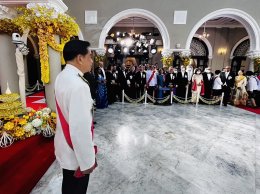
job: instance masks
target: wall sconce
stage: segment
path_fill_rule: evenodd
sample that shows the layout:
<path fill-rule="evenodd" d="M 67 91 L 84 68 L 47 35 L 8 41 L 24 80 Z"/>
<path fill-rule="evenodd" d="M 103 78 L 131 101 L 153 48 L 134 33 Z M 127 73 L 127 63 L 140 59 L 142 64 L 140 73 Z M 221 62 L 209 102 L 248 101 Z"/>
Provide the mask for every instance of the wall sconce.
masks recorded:
<path fill-rule="evenodd" d="M 227 49 L 225 48 L 219 48 L 218 50 L 218 54 L 221 55 L 225 55 L 227 51 Z"/>

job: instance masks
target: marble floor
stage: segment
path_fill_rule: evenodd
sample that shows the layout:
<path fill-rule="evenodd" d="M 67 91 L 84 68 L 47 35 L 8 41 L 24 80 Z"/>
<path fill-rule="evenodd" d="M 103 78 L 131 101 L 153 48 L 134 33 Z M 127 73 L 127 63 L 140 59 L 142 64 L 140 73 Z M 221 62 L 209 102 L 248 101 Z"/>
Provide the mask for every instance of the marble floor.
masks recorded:
<path fill-rule="evenodd" d="M 97 158 L 99 166 L 91 175 L 88 191 L 91 194 L 104 194 L 108 193 L 115 194 L 146 194 L 150 193 L 159 194 L 249 194 L 260 193 L 260 116 L 232 106 L 225 107 L 201 105 L 196 106 L 192 105 L 173 104 L 172 106 L 161 106 L 137 104 L 125 104 L 117 103 L 104 110 L 96 110 L 95 141 L 99 148 Z M 60 194 L 62 175 L 56 160 L 31 193 L 36 194 Z"/>

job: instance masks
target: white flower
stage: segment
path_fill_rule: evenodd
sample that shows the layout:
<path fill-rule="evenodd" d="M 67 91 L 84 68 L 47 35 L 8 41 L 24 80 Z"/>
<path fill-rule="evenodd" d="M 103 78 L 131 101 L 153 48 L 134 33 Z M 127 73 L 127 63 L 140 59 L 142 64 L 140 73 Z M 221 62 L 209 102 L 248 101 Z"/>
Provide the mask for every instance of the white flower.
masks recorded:
<path fill-rule="evenodd" d="M 36 135 L 36 130 L 33 128 L 31 131 L 31 135 L 34 135 L 32 136 Z"/>
<path fill-rule="evenodd" d="M 42 15 L 38 12 L 37 11 L 35 15 L 38 17 L 40 17 Z"/>
<path fill-rule="evenodd" d="M 33 127 L 32 123 L 28 123 L 23 127 L 26 133 L 27 132 L 28 132 L 32 130 L 33 128 Z"/>
<path fill-rule="evenodd" d="M 44 111 L 42 116 L 46 118 L 49 118 L 49 116 L 50 118 L 49 113 L 45 112 Z"/>
<path fill-rule="evenodd" d="M 45 112 L 49 114 L 51 113 L 51 109 L 47 107 L 48 108 L 44 108 L 40 111 Z"/>
<path fill-rule="evenodd" d="M 42 116 L 43 112 L 42 111 L 38 111 L 37 110 L 36 115 L 41 116 Z"/>
<path fill-rule="evenodd" d="M 26 112 L 28 112 L 28 113 L 33 111 L 34 109 L 30 107 L 26 107 Z"/>
<path fill-rule="evenodd" d="M 42 120 L 37 118 L 32 121 L 32 125 L 36 128 L 41 126 L 42 124 Z"/>

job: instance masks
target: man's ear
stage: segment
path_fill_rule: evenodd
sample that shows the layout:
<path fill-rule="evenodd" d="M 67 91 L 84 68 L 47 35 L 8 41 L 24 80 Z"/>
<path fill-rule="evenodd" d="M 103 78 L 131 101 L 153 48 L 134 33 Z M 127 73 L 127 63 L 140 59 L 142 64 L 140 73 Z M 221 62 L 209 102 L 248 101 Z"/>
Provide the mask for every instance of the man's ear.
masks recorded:
<path fill-rule="evenodd" d="M 77 55 L 76 59 L 78 64 L 80 64 L 81 66 L 82 62 L 82 55 Z"/>

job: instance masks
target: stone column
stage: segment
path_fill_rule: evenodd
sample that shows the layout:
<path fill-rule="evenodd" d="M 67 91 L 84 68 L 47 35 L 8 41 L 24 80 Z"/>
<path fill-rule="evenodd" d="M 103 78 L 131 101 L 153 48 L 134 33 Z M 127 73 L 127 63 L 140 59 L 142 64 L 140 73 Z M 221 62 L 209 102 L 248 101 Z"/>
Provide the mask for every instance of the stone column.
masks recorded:
<path fill-rule="evenodd" d="M 55 80 L 57 76 L 61 71 L 61 57 L 60 52 L 54 50 L 50 47 L 48 46 L 49 59 L 50 69 L 50 82 L 47 84 L 45 84 L 45 93 L 47 106 L 53 110 L 54 112 L 56 109 L 55 99 L 54 92 L 54 88 Z M 60 38 L 56 34 L 55 39 L 55 41 L 59 43 Z"/>
<path fill-rule="evenodd" d="M 15 46 L 12 42 L 12 40 L 11 36 L 4 34 L 0 34 L 0 63 L 0 80 L 1 92 L 4 94 L 7 88 L 7 82 L 12 93 L 13 92 L 19 93 L 18 77 L 17 72 L 16 60 L 15 55 L 15 51 L 16 47 Z M 11 19 L 16 15 L 16 11 L 14 9 L 1 5 L 0 6 L 0 19 L 5 19 L 3 18 Z"/>
<path fill-rule="evenodd" d="M 19 82 L 17 72 L 17 68 L 15 55 L 16 49 L 15 45 L 12 43 L 12 39 L 11 36 L 4 34 L 0 34 L 0 59 L 0 78 L 1 92 L 4 94 L 7 88 L 7 82 L 9 85 L 9 87 L 12 93 L 19 93 Z"/>
<path fill-rule="evenodd" d="M 260 50 L 252 50 L 254 51 L 249 51 L 247 55 L 250 59 L 250 62 L 248 70 L 251 71 L 253 71 L 253 73 L 255 69 L 254 68 L 255 64 L 254 61 L 256 58 L 260 58 Z"/>

